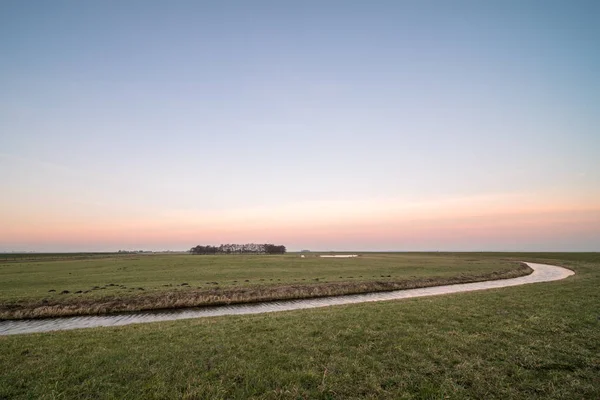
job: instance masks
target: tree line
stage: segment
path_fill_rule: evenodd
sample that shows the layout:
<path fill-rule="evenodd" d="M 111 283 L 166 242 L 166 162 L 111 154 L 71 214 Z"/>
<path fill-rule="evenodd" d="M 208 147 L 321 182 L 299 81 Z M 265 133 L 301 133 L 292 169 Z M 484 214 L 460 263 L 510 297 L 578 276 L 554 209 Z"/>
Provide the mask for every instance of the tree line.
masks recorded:
<path fill-rule="evenodd" d="M 206 245 L 207 246 L 198 245 L 192 248 L 188 251 L 192 254 L 206 255 L 221 254 L 283 254 L 287 251 L 285 245 L 265 244 L 260 244 L 250 243 L 248 244 L 222 244 L 218 246 Z"/>

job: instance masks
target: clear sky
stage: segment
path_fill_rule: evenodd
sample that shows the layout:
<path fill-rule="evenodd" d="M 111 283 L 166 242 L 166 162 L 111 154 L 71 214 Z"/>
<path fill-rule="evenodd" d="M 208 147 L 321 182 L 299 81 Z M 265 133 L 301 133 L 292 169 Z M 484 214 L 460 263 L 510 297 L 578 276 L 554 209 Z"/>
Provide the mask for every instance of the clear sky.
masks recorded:
<path fill-rule="evenodd" d="M 261 1 L 17 1 L 0 1 L 0 251 L 103 251 L 123 249 L 180 250 L 199 244 L 270 242 L 286 244 L 291 250 L 600 250 L 600 1 L 557 1 L 427 1 Z"/>

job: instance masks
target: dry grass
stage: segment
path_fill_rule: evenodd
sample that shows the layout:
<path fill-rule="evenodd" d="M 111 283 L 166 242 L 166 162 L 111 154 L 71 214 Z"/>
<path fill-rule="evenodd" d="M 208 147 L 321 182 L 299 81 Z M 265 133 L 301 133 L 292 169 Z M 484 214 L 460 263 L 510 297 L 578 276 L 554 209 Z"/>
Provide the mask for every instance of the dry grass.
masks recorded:
<path fill-rule="evenodd" d="M 519 264 L 514 268 L 479 274 L 463 274 L 452 277 L 436 277 L 382 281 L 338 282 L 307 284 L 295 284 L 206 289 L 164 292 L 141 293 L 134 296 L 108 296 L 97 298 L 72 298 L 62 299 L 24 300 L 0 304 L 0 319 L 15 319 L 104 314 L 124 312 L 233 304 L 320 297 L 398 290 L 511 278 L 527 275 L 533 271 L 525 264 Z"/>

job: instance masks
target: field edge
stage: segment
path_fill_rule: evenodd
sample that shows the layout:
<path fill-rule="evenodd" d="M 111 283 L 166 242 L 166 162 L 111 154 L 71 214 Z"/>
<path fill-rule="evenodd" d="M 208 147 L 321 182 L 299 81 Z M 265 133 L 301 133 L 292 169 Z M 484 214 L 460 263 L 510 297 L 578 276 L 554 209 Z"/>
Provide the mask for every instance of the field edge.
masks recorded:
<path fill-rule="evenodd" d="M 133 312 L 227 305 L 305 299 L 381 292 L 497 280 L 510 279 L 528 275 L 534 272 L 526 263 L 514 260 L 515 268 L 495 271 L 477 275 L 462 275 L 451 277 L 434 277 L 388 281 L 338 282 L 326 283 L 258 286 L 243 288 L 208 289 L 172 292 L 150 293 L 127 297 L 110 296 L 96 299 L 71 299 L 60 301 L 54 300 L 18 301 L 0 304 L 0 320 L 38 319 L 45 318 L 93 315 L 104 315 Z"/>

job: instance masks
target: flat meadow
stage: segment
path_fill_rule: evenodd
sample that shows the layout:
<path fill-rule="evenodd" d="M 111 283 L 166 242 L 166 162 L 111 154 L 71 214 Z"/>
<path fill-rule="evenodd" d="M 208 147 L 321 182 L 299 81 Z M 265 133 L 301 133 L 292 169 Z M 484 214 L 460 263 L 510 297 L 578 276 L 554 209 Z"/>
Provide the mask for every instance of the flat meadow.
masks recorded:
<path fill-rule="evenodd" d="M 491 265 L 514 265 L 516 261 L 542 262 L 571 268 L 576 274 L 564 280 L 491 290 L 395 301 L 368 303 L 246 316 L 230 316 L 0 337 L 0 398 L 93 398 L 156 399 L 175 398 L 198 399 L 345 399 L 349 398 L 432 399 L 600 399 L 600 254 L 596 253 L 476 253 L 416 255 L 433 262 L 431 269 L 436 270 L 435 260 L 454 259 L 458 265 L 473 260 Z M 341 274 L 328 275 L 317 268 L 319 278 Z M 301 279 L 302 273 L 290 279 Z"/>
<path fill-rule="evenodd" d="M 365 253 L 355 258 L 320 258 L 317 254 L 259 255 L 222 255 L 142 254 L 37 254 L 14 256 L 7 254 L 0 257 L 0 318 L 43 317 L 145 310 L 324 296 L 419 287 L 513 277 L 528 273 L 529 269 L 514 261 L 481 259 L 475 256 L 461 258 L 451 254 L 393 253 Z"/>

